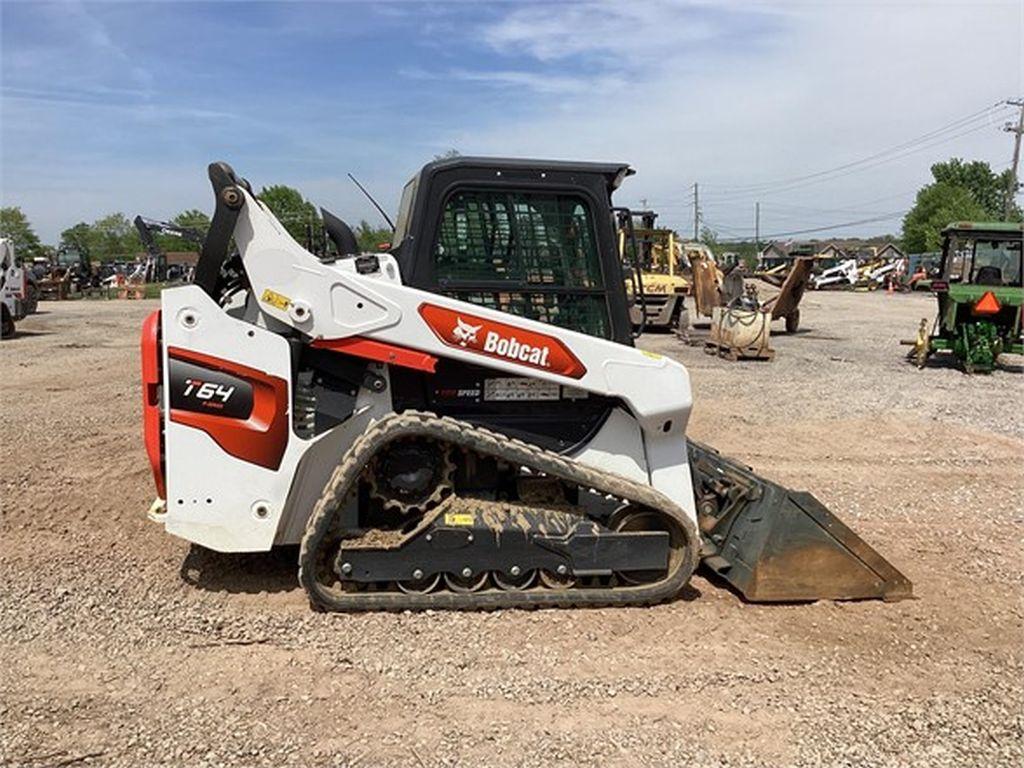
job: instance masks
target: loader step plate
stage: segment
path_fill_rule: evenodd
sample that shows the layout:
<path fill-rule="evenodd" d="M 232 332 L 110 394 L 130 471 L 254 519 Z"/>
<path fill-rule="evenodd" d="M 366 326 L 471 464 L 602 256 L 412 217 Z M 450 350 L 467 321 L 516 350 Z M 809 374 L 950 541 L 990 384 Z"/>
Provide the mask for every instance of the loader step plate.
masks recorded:
<path fill-rule="evenodd" d="M 381 420 L 361 436 L 346 453 L 310 517 L 301 547 L 299 578 L 315 609 L 330 611 L 453 609 L 647 605 L 671 599 L 686 585 L 698 561 L 699 533 L 684 511 L 652 487 L 588 467 L 571 459 L 450 418 L 408 410 Z M 399 505 L 386 496 L 389 486 L 373 474 L 388 463 L 374 457 L 425 452 L 434 443 L 444 457 L 436 493 L 423 491 L 429 502 Z M 359 525 L 352 525 L 351 504 L 356 501 Z"/>

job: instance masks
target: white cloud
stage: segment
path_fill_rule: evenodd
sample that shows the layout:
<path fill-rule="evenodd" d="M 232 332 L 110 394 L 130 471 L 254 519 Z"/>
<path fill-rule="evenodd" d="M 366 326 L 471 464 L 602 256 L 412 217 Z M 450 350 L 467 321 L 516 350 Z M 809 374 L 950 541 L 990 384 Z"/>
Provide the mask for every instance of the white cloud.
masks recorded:
<path fill-rule="evenodd" d="M 615 75 L 601 75 L 587 76 L 561 75 L 554 72 L 540 72 L 509 70 L 471 70 L 455 68 L 444 71 L 433 72 L 418 68 L 405 68 L 398 73 L 409 79 L 463 82 L 489 84 L 497 87 L 526 89 L 541 94 L 577 94 L 583 91 L 599 89 L 605 91 L 622 89 L 627 84 L 625 79 Z"/>
<path fill-rule="evenodd" d="M 703 3 L 654 0 L 647 2 L 621 2 L 617 0 L 596 0 L 584 3 L 535 5 L 515 9 L 497 22 L 487 25 L 483 31 L 483 40 L 500 52 L 525 54 L 547 63 L 585 54 L 599 54 L 617 59 L 648 60 L 668 50 L 716 37 L 723 31 Z"/>
<path fill-rule="evenodd" d="M 729 4 L 726 14 L 697 3 L 596 3 L 516 9 L 481 32 L 497 51 L 529 57 L 540 70 L 521 86 L 529 88 L 547 73 L 563 78 L 597 56 L 609 57 L 606 72 L 632 71 L 629 89 L 573 88 L 558 92 L 558 109 L 540 99 L 525 118 L 497 115 L 490 123 L 437 137 L 438 146 L 456 146 L 465 153 L 627 160 L 641 172 L 621 192 L 623 203 L 646 197 L 672 225 L 690 227 L 689 188 L 693 181 L 704 182 L 705 219 L 731 229 L 752 226 L 754 195 L 739 195 L 729 188 L 831 168 L 898 144 L 1022 90 L 1022 4 L 1011 2 L 982 4 L 915 3 Z M 891 211 L 912 201 L 912 190 L 927 181 L 929 164 L 952 155 L 975 157 L 1006 166 L 1011 142 L 995 120 L 990 128 L 864 172 L 762 198 L 830 209 L 904 192 L 882 207 Z M 805 221 L 786 219 L 787 228 L 823 222 L 809 213 Z M 762 223 L 770 230 L 784 226 L 781 219 Z M 866 228 L 899 229 L 898 221 Z"/>

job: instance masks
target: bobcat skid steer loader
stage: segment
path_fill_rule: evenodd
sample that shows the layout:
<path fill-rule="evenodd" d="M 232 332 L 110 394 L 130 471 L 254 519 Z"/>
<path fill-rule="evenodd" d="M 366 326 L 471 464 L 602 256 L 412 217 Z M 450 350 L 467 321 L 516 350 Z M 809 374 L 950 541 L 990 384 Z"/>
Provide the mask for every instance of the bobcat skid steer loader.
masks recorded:
<path fill-rule="evenodd" d="M 427 164 L 405 187 L 389 252 L 361 255 L 350 229 L 336 217 L 324 216 L 332 253 L 318 256 L 300 246 L 227 164 L 209 166 L 217 207 L 191 284 L 162 291 L 162 306 L 143 325 L 142 354 L 146 446 L 160 498 L 151 515 L 170 533 L 221 552 L 250 552 L 299 543 L 298 578 L 316 609 L 337 611 L 651 604 L 677 596 L 700 562 L 750 601 L 881 598 L 892 600 L 910 596 L 909 581 L 809 494 L 788 491 L 685 437 L 692 395 L 687 370 L 670 359 L 634 348 L 610 195 L 632 171 L 625 165 L 457 157 Z"/>

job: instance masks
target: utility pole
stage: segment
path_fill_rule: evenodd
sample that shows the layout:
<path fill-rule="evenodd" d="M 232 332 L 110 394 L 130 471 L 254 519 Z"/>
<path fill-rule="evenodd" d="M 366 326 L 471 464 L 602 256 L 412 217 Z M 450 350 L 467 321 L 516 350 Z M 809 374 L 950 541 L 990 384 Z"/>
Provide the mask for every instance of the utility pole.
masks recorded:
<path fill-rule="evenodd" d="M 699 241 L 699 195 L 698 184 L 696 181 L 693 185 L 693 204 L 694 208 L 693 213 L 694 226 L 693 233 L 693 237 L 694 241 Z"/>
<path fill-rule="evenodd" d="M 1004 130 L 1015 134 L 1013 158 L 1011 166 L 1011 175 L 1004 206 L 1004 220 L 1009 220 L 1010 214 L 1018 187 L 1018 169 L 1020 154 L 1022 133 L 1024 133 L 1024 100 L 1008 100 L 1006 104 L 1017 107 L 1020 111 L 1016 127 L 1012 123 L 1008 123 L 1004 126 Z"/>
<path fill-rule="evenodd" d="M 755 246 L 758 253 L 760 253 L 760 203 L 759 201 L 755 203 Z"/>

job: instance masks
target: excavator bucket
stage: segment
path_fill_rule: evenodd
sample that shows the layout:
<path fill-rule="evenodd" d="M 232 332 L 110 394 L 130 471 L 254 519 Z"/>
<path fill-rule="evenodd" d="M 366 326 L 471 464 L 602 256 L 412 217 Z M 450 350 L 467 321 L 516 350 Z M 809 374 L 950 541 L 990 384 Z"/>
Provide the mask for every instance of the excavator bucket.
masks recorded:
<path fill-rule="evenodd" d="M 809 493 L 792 491 L 758 476 L 747 467 L 723 457 L 709 447 L 689 441 L 689 452 L 702 538 L 702 564 L 752 602 L 796 602 L 822 599 L 837 600 L 879 599 L 895 601 L 912 597 L 912 586 L 909 580 Z"/>

